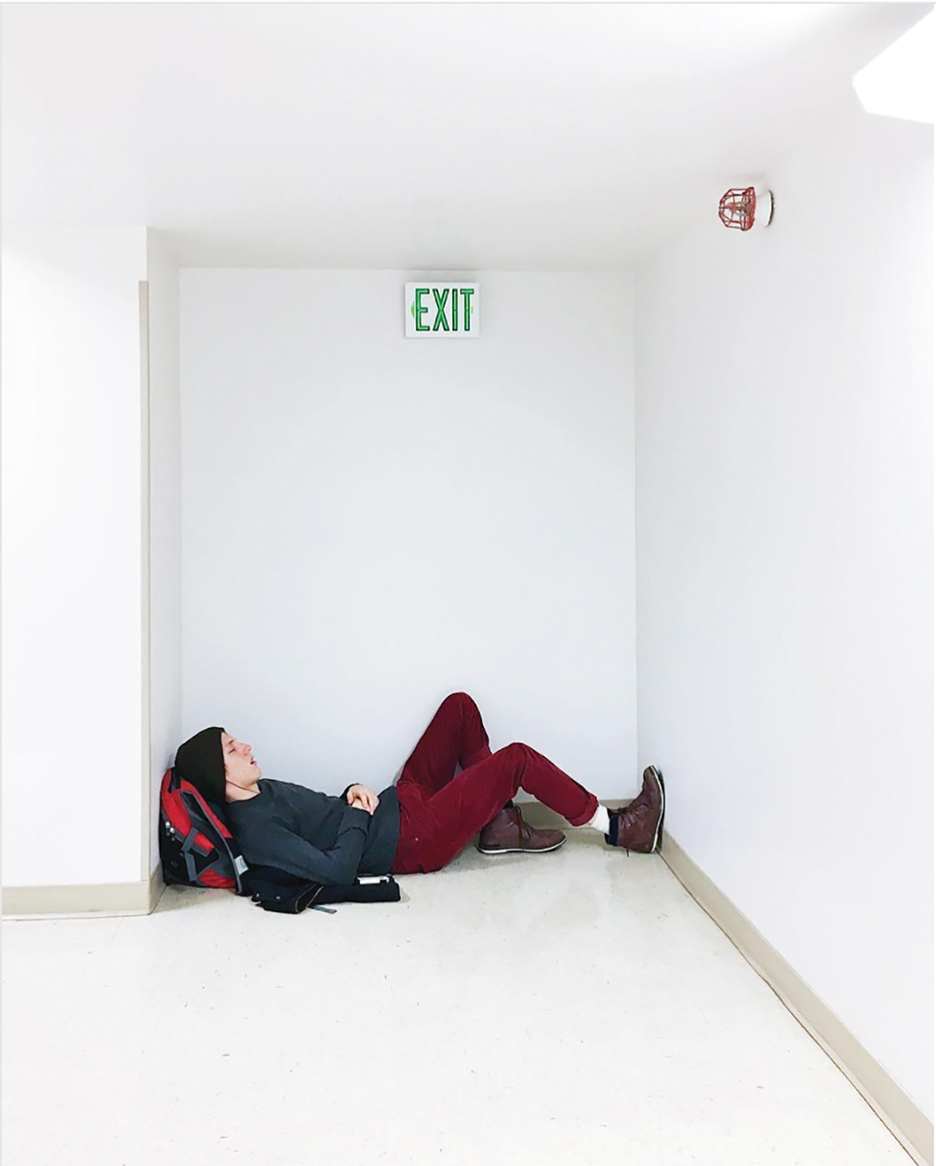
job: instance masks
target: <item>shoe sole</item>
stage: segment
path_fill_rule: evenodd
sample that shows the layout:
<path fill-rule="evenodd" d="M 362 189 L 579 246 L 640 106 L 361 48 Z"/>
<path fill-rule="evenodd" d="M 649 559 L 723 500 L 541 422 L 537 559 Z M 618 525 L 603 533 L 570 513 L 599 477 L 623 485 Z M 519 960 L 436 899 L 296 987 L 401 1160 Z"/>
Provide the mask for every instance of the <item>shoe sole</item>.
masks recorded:
<path fill-rule="evenodd" d="M 565 837 L 561 841 L 552 846 L 541 848 L 510 848 L 484 849 L 477 847 L 479 853 L 489 856 L 495 856 L 503 854 L 512 854 L 516 853 L 531 854 L 540 854 L 554 851 L 561 847 L 565 841 Z"/>
<path fill-rule="evenodd" d="M 665 816 L 665 787 L 662 773 L 656 767 L 652 765 L 648 767 L 657 781 L 660 790 L 661 806 L 661 813 L 655 832 L 653 844 L 650 853 L 654 852 L 661 848 L 663 824 Z"/>

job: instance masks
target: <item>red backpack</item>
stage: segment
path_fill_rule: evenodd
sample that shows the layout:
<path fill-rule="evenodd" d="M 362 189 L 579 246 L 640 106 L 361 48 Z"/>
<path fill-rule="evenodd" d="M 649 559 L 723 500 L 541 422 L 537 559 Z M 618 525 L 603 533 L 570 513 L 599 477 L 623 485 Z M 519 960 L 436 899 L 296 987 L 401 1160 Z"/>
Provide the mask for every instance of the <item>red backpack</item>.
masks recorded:
<path fill-rule="evenodd" d="M 229 829 L 220 814 L 199 792 L 193 785 L 178 775 L 173 767 L 164 774 L 161 785 L 159 847 L 163 878 L 166 885 L 181 885 L 231 889 L 241 896 L 249 893 L 243 877 L 248 868 Z"/>

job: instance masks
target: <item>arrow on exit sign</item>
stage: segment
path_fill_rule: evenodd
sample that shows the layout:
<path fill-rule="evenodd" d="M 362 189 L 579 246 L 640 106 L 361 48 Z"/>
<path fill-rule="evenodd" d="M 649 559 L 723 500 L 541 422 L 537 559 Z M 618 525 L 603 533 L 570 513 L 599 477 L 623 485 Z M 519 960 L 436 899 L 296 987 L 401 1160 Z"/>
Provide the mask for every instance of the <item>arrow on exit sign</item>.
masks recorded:
<path fill-rule="evenodd" d="M 405 335 L 409 338 L 470 338 L 478 336 L 480 331 L 479 284 L 467 283 L 435 283 L 425 282 L 405 284 Z"/>

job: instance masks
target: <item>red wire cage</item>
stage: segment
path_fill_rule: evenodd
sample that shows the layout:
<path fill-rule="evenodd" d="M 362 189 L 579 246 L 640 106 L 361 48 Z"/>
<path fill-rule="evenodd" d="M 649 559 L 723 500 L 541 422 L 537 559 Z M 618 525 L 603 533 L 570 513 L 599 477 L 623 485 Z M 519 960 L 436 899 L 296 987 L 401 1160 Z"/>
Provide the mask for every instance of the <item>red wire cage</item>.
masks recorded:
<path fill-rule="evenodd" d="M 750 230 L 754 223 L 757 201 L 755 188 L 751 186 L 746 188 L 731 188 L 721 198 L 719 205 L 719 216 L 725 227 L 739 229 L 745 231 Z"/>

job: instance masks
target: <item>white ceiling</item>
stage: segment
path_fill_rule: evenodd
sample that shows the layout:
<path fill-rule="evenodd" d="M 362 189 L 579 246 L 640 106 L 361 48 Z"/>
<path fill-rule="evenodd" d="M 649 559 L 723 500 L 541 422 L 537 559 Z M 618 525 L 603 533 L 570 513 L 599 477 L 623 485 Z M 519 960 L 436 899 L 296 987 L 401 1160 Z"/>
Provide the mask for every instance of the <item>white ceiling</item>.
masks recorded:
<path fill-rule="evenodd" d="M 148 226 L 170 230 L 182 262 L 195 265 L 358 267 L 445 269 L 626 268 L 688 221 L 713 212 L 723 189 L 768 175 L 772 159 L 855 101 L 851 75 L 930 9 L 929 4 L 592 4 L 582 3 L 460 4 L 222 4 L 23 3 L 2 5 L 3 221 Z"/>

